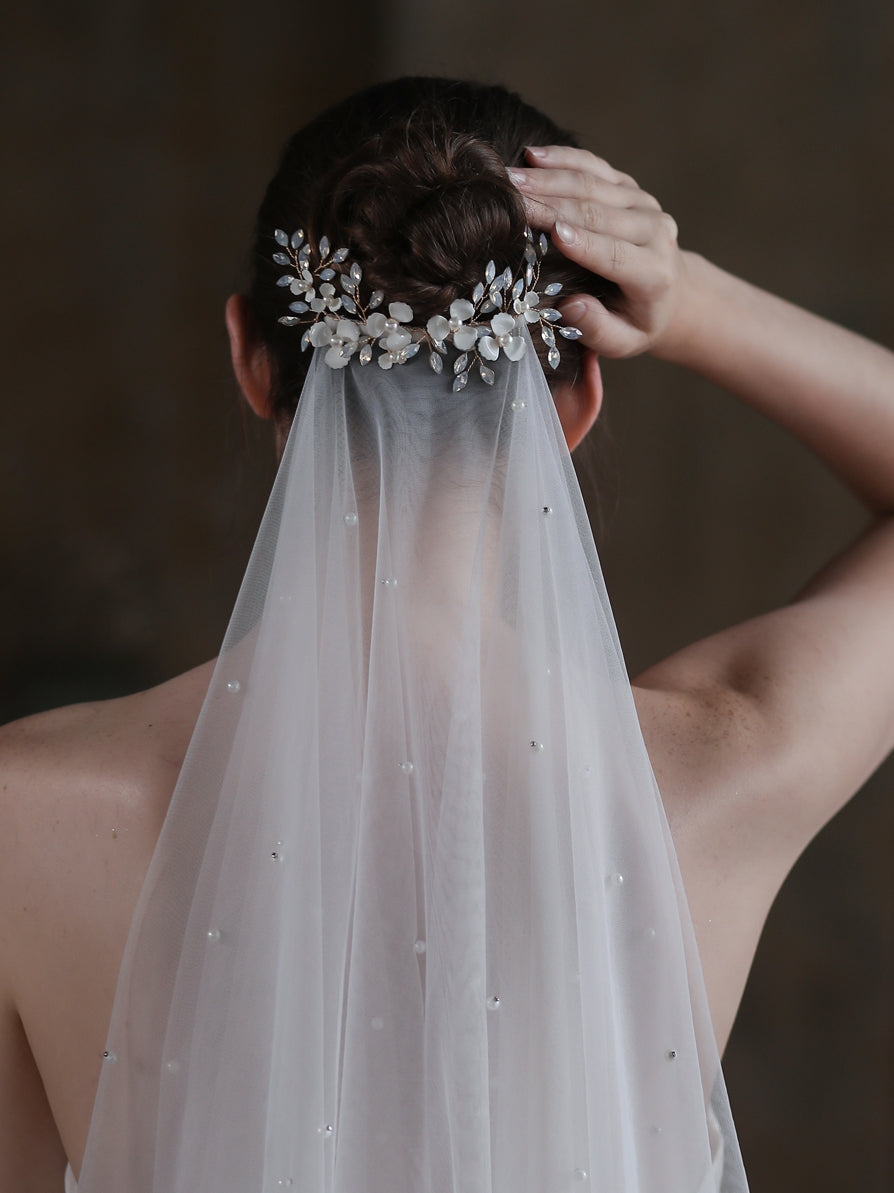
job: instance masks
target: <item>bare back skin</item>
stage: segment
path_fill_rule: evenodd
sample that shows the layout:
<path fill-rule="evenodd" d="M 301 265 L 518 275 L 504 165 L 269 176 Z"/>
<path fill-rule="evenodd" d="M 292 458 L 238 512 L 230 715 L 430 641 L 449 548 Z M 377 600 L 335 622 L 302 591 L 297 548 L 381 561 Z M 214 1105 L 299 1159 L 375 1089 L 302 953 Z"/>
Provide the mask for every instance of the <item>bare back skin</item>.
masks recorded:
<path fill-rule="evenodd" d="M 894 355 L 749 286 L 677 247 L 674 222 L 630 178 L 581 150 L 554 147 L 531 155 L 531 169 L 518 179 L 532 225 L 549 228 L 567 256 L 619 284 L 625 299 L 619 314 L 588 298 L 572 319 L 591 351 L 618 357 L 646 350 L 705 375 L 791 431 L 816 452 L 877 516 L 873 525 L 790 605 L 689 646 L 633 681 L 637 708 L 674 839 L 697 936 L 719 1047 L 725 1046 L 767 913 L 785 876 L 807 843 L 894 747 Z M 119 966 L 137 897 L 214 667 L 212 662 L 149 691 L 112 701 L 44 713 L 0 731 L 0 1193 L 60 1193 L 65 1159 L 80 1170 Z M 233 362 L 249 402 L 262 407 L 263 356 L 236 333 Z M 556 404 L 573 447 L 574 399 L 564 394 Z"/>

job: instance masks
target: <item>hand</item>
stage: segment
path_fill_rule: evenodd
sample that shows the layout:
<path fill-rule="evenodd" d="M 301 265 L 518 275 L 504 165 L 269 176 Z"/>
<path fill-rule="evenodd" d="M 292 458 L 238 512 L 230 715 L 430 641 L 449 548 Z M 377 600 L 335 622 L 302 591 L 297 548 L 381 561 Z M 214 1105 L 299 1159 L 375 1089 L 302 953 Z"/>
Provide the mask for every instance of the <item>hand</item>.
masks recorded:
<path fill-rule="evenodd" d="M 583 332 L 582 344 L 607 357 L 621 358 L 662 349 L 680 321 L 686 293 L 685 263 L 677 242 L 677 223 L 635 181 L 587 151 L 562 145 L 527 149 L 528 160 L 536 168 L 510 171 L 510 176 L 522 195 L 531 227 L 551 232 L 555 246 L 569 259 L 619 286 L 620 297 L 611 300 L 610 306 L 590 295 L 576 295 L 561 305 L 565 319 Z"/>

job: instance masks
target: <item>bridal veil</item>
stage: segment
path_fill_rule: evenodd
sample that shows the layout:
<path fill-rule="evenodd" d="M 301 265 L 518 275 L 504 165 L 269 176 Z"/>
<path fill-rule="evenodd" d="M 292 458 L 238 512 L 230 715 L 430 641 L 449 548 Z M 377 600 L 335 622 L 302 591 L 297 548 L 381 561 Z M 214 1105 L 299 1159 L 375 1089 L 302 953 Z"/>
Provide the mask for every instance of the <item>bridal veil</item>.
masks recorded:
<path fill-rule="evenodd" d="M 543 372 L 529 343 L 520 362 L 502 361 L 492 388 L 475 382 L 459 394 L 418 360 L 387 371 L 357 362 L 335 370 L 314 359 L 235 610 L 136 913 L 125 953 L 80 1185 L 81 1193 L 701 1193 L 746 1190 L 673 846 L 640 731 L 589 524 Z"/>

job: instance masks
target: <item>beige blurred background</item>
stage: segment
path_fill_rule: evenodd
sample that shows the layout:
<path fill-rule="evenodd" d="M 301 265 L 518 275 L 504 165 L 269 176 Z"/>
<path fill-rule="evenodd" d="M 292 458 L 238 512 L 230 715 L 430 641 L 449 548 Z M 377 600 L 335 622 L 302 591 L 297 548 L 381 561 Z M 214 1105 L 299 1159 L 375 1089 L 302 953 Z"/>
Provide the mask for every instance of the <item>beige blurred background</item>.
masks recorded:
<path fill-rule="evenodd" d="M 285 136 L 328 103 L 371 81 L 401 73 L 444 73 L 507 83 L 541 106 L 655 194 L 679 221 L 682 242 L 756 282 L 894 345 L 894 9 L 887 0 L 648 3 L 370 3 L 81 1 L 37 0 L 6 13 L 0 55 L 2 125 L 3 397 L 0 448 L 2 718 L 149 685 L 214 655 L 224 629 L 272 473 L 271 440 L 241 410 L 229 372 L 221 314 L 226 295 L 241 284 L 253 213 Z M 796 445 L 712 387 L 669 367 L 643 360 L 606 367 L 607 411 L 586 468 L 603 561 L 632 672 L 697 636 L 785 601 L 862 523 L 856 504 Z M 891 1135 L 894 1128 L 894 768 L 889 764 L 819 838 L 799 863 L 772 913 L 727 1058 L 727 1078 L 754 1193 L 889 1192 L 894 1185 Z"/>

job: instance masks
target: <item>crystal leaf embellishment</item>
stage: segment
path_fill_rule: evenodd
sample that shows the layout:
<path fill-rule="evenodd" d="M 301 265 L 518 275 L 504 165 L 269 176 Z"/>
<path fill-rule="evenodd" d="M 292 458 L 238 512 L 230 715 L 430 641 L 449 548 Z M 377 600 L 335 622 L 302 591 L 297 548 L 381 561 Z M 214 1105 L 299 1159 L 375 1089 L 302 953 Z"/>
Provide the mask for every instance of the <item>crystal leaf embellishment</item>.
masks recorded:
<path fill-rule="evenodd" d="M 527 331 L 533 335 L 535 326 L 548 350 L 547 364 L 554 369 L 560 362 L 555 333 L 567 340 L 581 339 L 581 330 L 561 325 L 561 313 L 553 307 L 540 308 L 541 297 L 552 298 L 563 290 L 560 282 L 539 286 L 542 260 L 550 247 L 546 236 L 525 228 L 523 262 L 498 270 L 495 260 L 488 260 L 483 277 L 472 289 L 471 300 L 459 296 L 451 303 L 449 312 L 430 317 L 424 327 L 414 325 L 413 309 L 404 301 L 388 302 L 382 290 L 375 290 L 364 304 L 359 287 L 364 274 L 360 263 L 350 260 L 347 246 L 332 250 L 329 238 L 321 237 L 315 251 L 299 229 L 290 236 L 280 228 L 272 233 L 279 250 L 271 254 L 273 264 L 289 270 L 278 278 L 275 284 L 296 297 L 278 323 L 290 327 L 302 324 L 301 349 L 326 348 L 325 363 L 332 368 L 344 367 L 356 353 L 361 366 L 373 361 L 376 347 L 382 351 L 377 364 L 384 370 L 409 362 L 426 347 L 430 367 L 437 375 L 445 371 L 444 359 L 450 349 L 457 355 L 452 364 L 454 393 L 466 389 L 473 369 L 485 385 L 493 387 L 497 375 L 491 365 L 503 356 L 514 363 L 524 355 Z M 388 314 L 377 309 L 384 304 Z"/>

